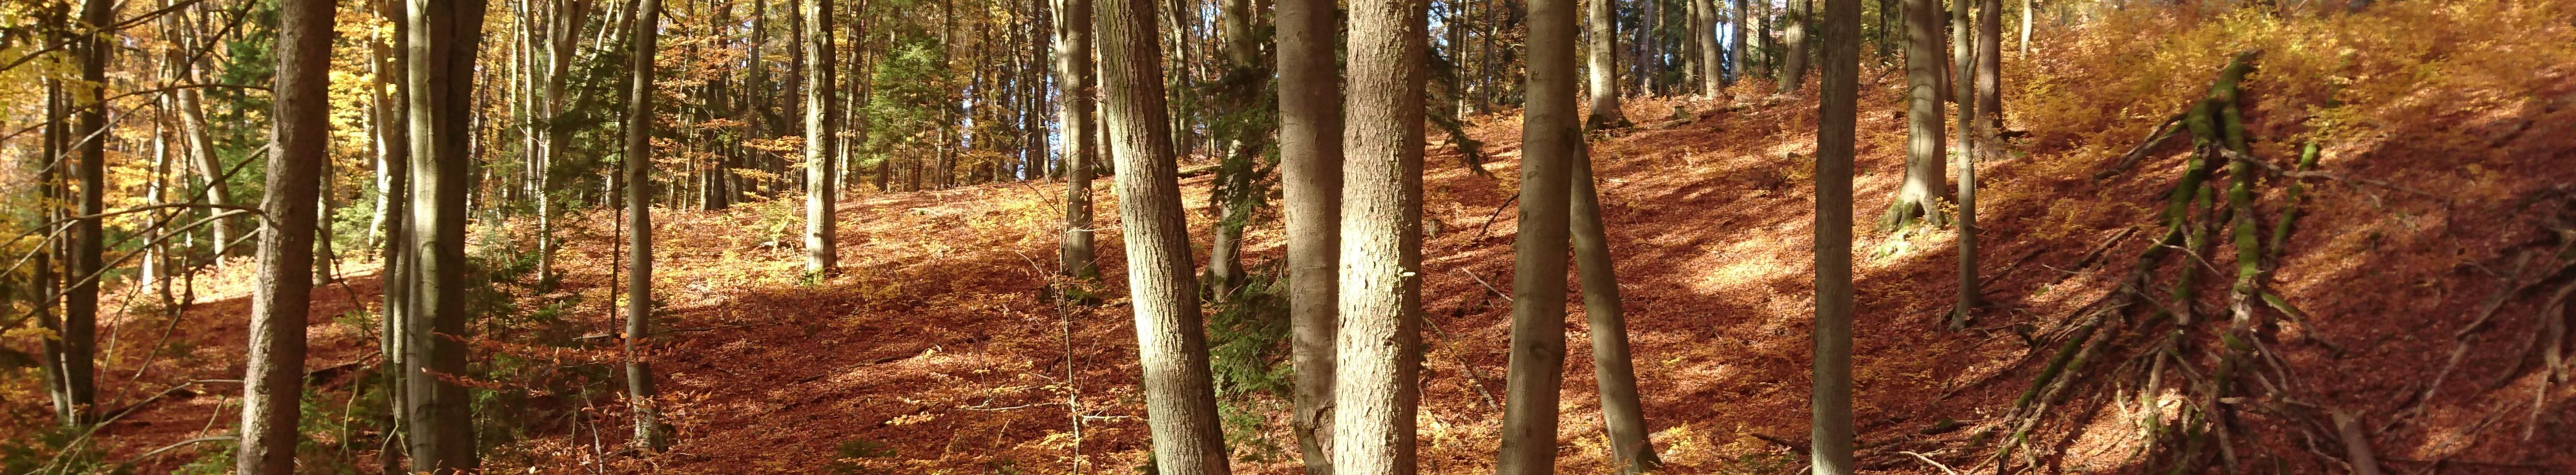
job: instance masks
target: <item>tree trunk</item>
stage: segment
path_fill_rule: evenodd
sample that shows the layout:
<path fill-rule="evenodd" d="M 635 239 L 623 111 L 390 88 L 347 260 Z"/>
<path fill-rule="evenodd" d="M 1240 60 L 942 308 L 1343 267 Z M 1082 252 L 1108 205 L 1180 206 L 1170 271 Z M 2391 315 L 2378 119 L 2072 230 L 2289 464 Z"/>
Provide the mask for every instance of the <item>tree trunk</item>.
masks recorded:
<path fill-rule="evenodd" d="M 1716 35 L 1716 22 L 1720 11 L 1716 0 L 1690 0 L 1702 14 L 1701 18 L 1692 24 L 1693 40 L 1698 46 L 1699 84 L 1703 97 L 1716 98 L 1722 95 L 1725 58 L 1722 48 Z"/>
<path fill-rule="evenodd" d="M 653 184 L 649 178 L 653 153 L 650 142 L 654 119 L 653 99 L 661 0 L 640 0 L 635 32 L 632 36 L 631 88 L 625 122 L 624 180 L 627 184 L 626 217 L 629 234 L 627 298 L 623 346 L 629 400 L 634 416 L 632 445 L 648 454 L 663 449 L 666 443 L 658 419 L 657 390 L 643 342 L 651 335 L 653 253 L 651 211 Z M 828 23 L 829 15 L 818 15 L 812 24 Z M 808 147 L 809 160 L 817 155 Z M 828 71 L 828 66 L 813 69 Z"/>
<path fill-rule="evenodd" d="M 1595 130 L 1621 128 L 1631 125 L 1620 108 L 1616 63 L 1617 49 L 1615 0 L 1592 0 L 1588 2 L 1586 17 L 1588 29 L 1586 54 L 1588 59 L 1590 113 L 1585 122 L 1585 128 Z"/>
<path fill-rule="evenodd" d="M 1973 126 L 1970 132 L 1977 136 L 1976 157 L 1979 162 L 1997 157 L 2000 151 L 1997 147 L 1997 134 L 2001 131 L 2000 56 L 2002 41 L 2002 0 L 1978 0 L 1976 50 L 1973 85 L 1976 95 L 1976 103 L 1970 118 Z"/>
<path fill-rule="evenodd" d="M 1416 0 L 1355 0 L 1349 6 L 1347 119 L 1344 125 L 1344 191 L 1339 308 L 1342 319 L 1337 338 L 1335 422 L 1333 454 L 1337 472 L 1346 475 L 1409 475 L 1416 472 L 1416 425 L 1419 397 L 1422 176 L 1427 2 Z M 1597 75 L 1599 91 L 1616 104 L 1616 83 Z M 1604 62 L 1613 51 L 1603 47 L 1596 52 Z M 1613 38 L 1603 33 L 1595 41 L 1608 42 Z"/>
<path fill-rule="evenodd" d="M 1661 0 L 1635 0 L 1635 6 L 1638 19 L 1635 25 L 1631 49 L 1634 56 L 1633 69 L 1635 73 L 1636 93 L 1640 96 L 1652 96 L 1657 94 L 1655 87 L 1659 75 L 1660 77 L 1658 46 L 1654 35 L 1661 20 L 1661 14 L 1657 11 Z"/>
<path fill-rule="evenodd" d="M 1281 180 L 1288 266 L 1292 364 L 1295 372 L 1293 430 L 1297 433 L 1306 475 L 1333 475 L 1333 410 L 1339 262 L 1343 164 L 1341 79 L 1336 58 L 1338 25 L 1335 0 L 1280 0 L 1276 7 L 1280 126 Z"/>
<path fill-rule="evenodd" d="M 100 282 L 103 272 L 104 235 L 101 216 L 104 210 L 106 142 L 113 139 L 108 133 L 105 117 L 106 104 L 87 104 L 105 97 L 106 63 L 111 59 L 111 45 L 104 35 L 91 35 L 74 41 L 84 82 L 77 87 L 87 89 L 71 95 L 77 105 L 77 124 L 65 138 L 80 158 L 72 170 L 78 186 L 76 219 L 72 224 L 69 256 L 62 331 L 64 371 L 74 413 L 87 423 L 96 402 L 95 370 L 96 338 Z M 81 24 L 102 28 L 113 21 L 113 3 L 108 0 L 85 0 L 81 12 Z"/>
<path fill-rule="evenodd" d="M 412 423 L 407 438 L 413 471 L 448 473 L 477 467 L 468 392 L 452 378 L 466 374 L 468 303 L 475 291 L 464 287 L 468 176 L 472 80 L 486 7 L 485 0 L 416 0 L 421 2 L 408 12 L 410 24 L 407 34 L 411 143 L 410 265 L 418 278 L 410 291 L 411 309 L 406 337 L 407 412 Z"/>
<path fill-rule="evenodd" d="M 830 0 L 803 0 L 805 23 L 806 101 L 805 122 L 806 200 L 805 225 L 806 269 L 809 274 L 829 274 L 837 268 L 836 211 L 836 195 L 833 190 L 835 171 L 832 154 L 837 136 L 838 104 L 833 100 L 836 51 L 832 39 L 833 12 Z"/>
<path fill-rule="evenodd" d="M 1812 8 L 1809 0 L 1787 0 L 1788 10 L 1783 20 L 1783 54 L 1778 79 L 1778 90 L 1783 94 L 1795 94 L 1802 85 L 1807 66 L 1809 51 L 1809 43 L 1807 33 Z"/>
<path fill-rule="evenodd" d="M 1109 0 L 1096 19 L 1108 112 L 1114 156 L 1121 171 L 1116 177 L 1129 267 L 1129 280 L 1154 460 L 1164 475 L 1222 475 L 1230 473 L 1223 437 L 1218 425 L 1214 393 L 1180 195 L 1163 86 L 1162 53 L 1155 34 L 1155 3 L 1151 0 Z"/>
<path fill-rule="evenodd" d="M 1975 127 L 1973 140 L 1980 141 L 1970 148 L 1980 155 L 1993 155 L 2000 118 L 1999 83 L 2001 32 L 2000 0 L 1982 0 L 1979 13 L 1975 86 L 1976 98 L 1971 105 L 1963 105 L 1971 122 L 1961 125 Z M 1981 299 L 1978 257 L 1978 230 L 1976 223 L 1976 164 L 1984 160 L 1982 156 L 1963 154 L 1957 162 L 1957 216 L 1959 260 L 1957 299 L 1950 324 L 1953 329 L 1964 328 Z"/>
<path fill-rule="evenodd" d="M 396 444 L 397 433 L 414 425 L 409 413 L 406 362 L 410 361 L 407 337 L 414 311 L 409 296 L 416 283 L 416 270 L 410 260 L 412 255 L 409 204 L 413 198 L 410 183 L 411 150 L 409 104 L 408 47 L 404 46 L 410 30 L 406 0 L 380 0 L 378 13 L 391 24 L 390 35 L 372 41 L 378 52 L 373 63 L 376 80 L 379 147 L 379 215 L 383 225 L 383 241 L 378 250 L 383 267 L 379 274 L 382 299 L 379 335 L 382 385 L 388 407 L 384 420 L 386 429 L 378 460 L 380 473 L 402 473 L 401 463 L 407 444 Z"/>
<path fill-rule="evenodd" d="M 329 69 L 336 0 L 291 0 L 282 2 L 275 50 L 278 59 L 274 90 L 274 149 L 268 158 L 263 227 L 257 251 L 259 271 L 253 296 L 242 407 L 243 418 L 236 461 L 239 474 L 285 475 L 294 473 L 303 387 L 307 315 L 310 307 L 319 214 L 314 206 L 329 159 Z"/>
<path fill-rule="evenodd" d="M 1532 20 L 1529 24 L 1528 100 L 1522 130 L 1524 149 L 1521 171 L 1519 226 L 1514 248 L 1514 283 L 1509 364 L 1497 474 L 1534 475 L 1555 473 L 1560 392 L 1566 344 L 1564 336 L 1567 278 L 1570 165 L 1580 150 L 1583 135 L 1573 124 L 1573 0 L 1538 0 L 1530 3 Z M 1593 0 L 1597 6 L 1611 0 Z"/>
<path fill-rule="evenodd" d="M 1220 214 L 1211 243 L 1208 271 L 1212 294 L 1218 302 L 1229 301 L 1248 278 L 1242 260 L 1243 231 L 1255 215 L 1255 209 L 1266 194 L 1255 174 L 1259 169 L 1255 164 L 1271 133 L 1266 119 L 1268 104 L 1259 97 L 1269 89 L 1266 80 L 1270 75 L 1260 62 L 1261 38 L 1255 36 L 1257 17 L 1250 0 L 1223 0 L 1218 19 L 1225 35 L 1228 70 L 1224 81 L 1243 81 L 1239 84 L 1226 84 L 1225 114 L 1240 117 L 1232 130 L 1220 130 L 1227 144 L 1218 171 L 1216 196 Z"/>
<path fill-rule="evenodd" d="M 1579 268 L 1605 427 L 1611 442 L 1611 462 L 1624 474 L 1641 474 L 1661 463 L 1648 441 L 1641 400 L 1634 372 L 1622 302 L 1599 202 L 1599 194 L 1593 182 L 1592 161 L 1586 156 L 1577 156 L 1571 170 L 1570 244 Z"/>
<path fill-rule="evenodd" d="M 1059 243 L 1059 270 L 1063 275 L 1086 279 L 1096 277 L 1092 191 L 1099 132 L 1094 117 L 1095 99 L 1092 27 L 1092 0 L 1052 0 L 1055 9 L 1054 72 L 1060 94 L 1058 118 L 1062 132 L 1061 166 L 1066 178 L 1066 203 L 1063 233 Z"/>
<path fill-rule="evenodd" d="M 68 108 L 63 79 L 43 78 L 46 121 L 43 127 L 41 154 L 30 159 L 29 168 L 36 170 L 39 202 L 44 205 L 38 216 L 46 222 L 56 222 L 65 217 L 59 201 L 64 193 L 56 163 L 65 157 L 69 123 L 66 119 Z M 64 323 L 55 312 L 61 296 L 61 276 L 57 275 L 56 265 L 68 261 L 60 241 L 47 241 L 33 252 L 33 280 L 36 286 L 28 292 L 34 308 L 32 312 L 40 327 L 57 335 L 64 334 Z M 87 403 L 79 400 L 73 391 L 69 345 L 62 338 L 44 338 L 42 348 L 48 391 L 57 421 L 62 427 L 75 427 L 81 424 L 81 410 Z M 64 46 L 64 37 L 50 33 L 46 38 L 49 48 L 59 49 Z M 60 15 L 48 15 L 54 24 L 60 25 Z"/>
<path fill-rule="evenodd" d="M 1734 22 L 1729 29 L 1729 39 L 1727 45 L 1730 50 L 1728 56 L 1728 74 L 1725 83 L 1730 85 L 1737 79 L 1744 77 L 1747 71 L 1750 46 L 1747 42 L 1747 29 L 1755 28 L 1758 23 L 1753 17 L 1748 0 L 1733 0 L 1732 8 Z"/>
<path fill-rule="evenodd" d="M 1825 0 L 1822 85 L 1815 172 L 1815 314 L 1812 387 L 1811 464 L 1817 475 L 1848 475 L 1853 473 L 1854 429 L 1852 417 L 1852 377 L 1851 372 L 1853 293 L 1852 269 L 1853 187 L 1859 52 L 1859 0 Z"/>
<path fill-rule="evenodd" d="M 1878 226 L 1880 230 L 1893 230 L 1912 225 L 1918 217 L 1936 226 L 1942 219 L 1938 205 L 1938 187 L 1946 181 L 1941 168 L 1945 158 L 1943 128 L 1946 116 L 1943 105 L 1945 58 L 1939 50 L 1944 32 L 1941 25 L 1942 12 L 1940 0 L 1905 0 L 1904 14 L 1908 33 L 1906 62 L 1909 93 L 1907 166 L 1896 198 L 1882 217 Z"/>

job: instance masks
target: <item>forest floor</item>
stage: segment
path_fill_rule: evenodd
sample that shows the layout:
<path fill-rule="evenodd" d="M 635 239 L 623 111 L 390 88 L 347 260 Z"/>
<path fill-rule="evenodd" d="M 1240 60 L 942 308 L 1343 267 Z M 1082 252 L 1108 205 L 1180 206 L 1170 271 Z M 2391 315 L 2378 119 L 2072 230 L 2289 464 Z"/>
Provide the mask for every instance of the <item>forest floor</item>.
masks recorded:
<path fill-rule="evenodd" d="M 1004 183 L 925 192 L 864 192 L 841 203 L 841 276 L 805 279 L 794 201 L 748 203 L 723 212 L 655 210 L 657 345 L 651 357 L 677 444 L 657 457 L 618 454 L 627 418 L 610 375 L 620 232 L 610 211 L 566 219 L 559 287 L 515 294 L 479 323 L 511 336 L 477 338 L 484 384 L 517 396 L 487 406 L 510 424 L 488 434 L 487 467 L 498 473 L 999 473 L 1132 472 L 1148 453 L 1114 194 L 1107 176 L 1098 184 L 1103 306 L 1063 309 L 1049 303 L 1061 182 Z M 2576 457 L 2576 384 L 2549 376 L 2565 321 L 2567 221 L 2576 211 L 2576 51 L 2532 47 L 2572 36 L 2560 25 L 2510 29 L 2534 37 L 2500 46 L 2536 65 L 2379 96 L 2340 94 L 2369 132 L 2335 135 L 2316 168 L 2336 178 L 2307 180 L 2309 201 L 2265 285 L 2305 315 L 2281 321 L 2267 340 L 2286 399 L 2315 410 L 2357 413 L 2384 468 L 2403 473 L 2570 473 Z M 2116 71 L 2069 73 L 2007 57 L 2017 72 L 2046 77 L 2007 96 L 2015 138 L 2008 155 L 1979 165 L 1987 307 L 1968 331 L 1946 331 L 1957 256 L 1949 227 L 1885 233 L 1873 224 L 1903 179 L 1903 76 L 1878 65 L 1864 70 L 1858 168 L 1856 406 L 1865 471 L 1939 474 L 1908 451 L 1966 470 L 1993 453 L 1980 439 L 2038 376 L 2052 348 L 2025 339 L 2065 328 L 2073 313 L 2112 291 L 2144 248 L 2187 147 L 2168 145 L 2128 172 L 2091 180 L 2160 118 L 2201 93 L 2225 56 L 2258 40 L 2208 40 L 2137 94 L 2120 94 Z M 1805 465 L 1809 376 L 1814 95 L 1770 96 L 1767 81 L 1745 80 L 1726 99 L 1648 98 L 1624 103 L 1636 127 L 1603 136 L 1592 148 L 1653 445 L 1670 473 L 1787 473 Z M 1511 271 L 1519 116 L 1510 112 L 1471 117 L 1469 133 L 1494 155 L 1477 175 L 1435 131 L 1427 161 L 1423 290 L 1427 328 L 1420 452 L 1426 474 L 1488 473 L 1498 438 Z M 236 385 L 186 381 L 238 378 L 249 265 L 235 265 L 201 281 L 199 303 L 180 319 L 136 316 L 112 321 L 106 332 L 126 339 L 101 372 L 110 405 L 147 401 L 97 435 L 111 462 L 192 437 L 220 434 L 237 421 Z M 2041 472 L 2142 471 L 2137 384 L 2104 363 L 2030 439 Z M 379 300 L 372 267 L 350 264 L 345 281 L 316 290 L 311 366 L 321 393 L 308 414 L 354 414 L 373 401 L 349 396 L 376 359 L 364 308 Z M 2287 164 L 2323 102 L 2290 53 L 2279 75 L 2258 74 L 2247 83 L 2257 156 Z M 1298 474 L 1284 399 L 1256 390 L 1227 396 L 1228 435 L 1241 473 Z M 1588 345 L 1571 344 L 1567 360 L 1559 465 L 1567 473 L 1602 473 L 1605 451 Z M 2342 442 L 2297 422 L 2252 415 L 2236 424 L 2286 472 L 2344 472 Z M 1247 235 L 1247 259 L 1261 275 L 1277 274 L 1281 240 L 1276 209 L 1264 209 Z M 2101 65 L 2156 46 L 2101 52 L 2116 34 L 2042 45 Z M 1195 241 L 1208 236 L 1207 176 L 1185 180 Z M 39 403 L 10 402 L 12 427 L 43 423 Z M 144 468 L 175 469 L 208 444 L 141 461 Z M 375 440 L 368 430 L 329 422 L 315 438 Z M 323 452 L 364 467 L 373 450 L 341 444 Z M 2224 315 L 2223 289 L 2198 301 L 2200 315 Z M 2435 16 L 2436 8 L 2404 2 L 2386 8 Z M 1570 343 L 1588 338 L 1579 316 L 1566 329 Z M 40 401 L 42 393 L 9 393 L 9 401 Z M 2561 18 L 2519 9 L 2510 18 Z M 2158 413 L 2182 402 L 2159 394 Z"/>

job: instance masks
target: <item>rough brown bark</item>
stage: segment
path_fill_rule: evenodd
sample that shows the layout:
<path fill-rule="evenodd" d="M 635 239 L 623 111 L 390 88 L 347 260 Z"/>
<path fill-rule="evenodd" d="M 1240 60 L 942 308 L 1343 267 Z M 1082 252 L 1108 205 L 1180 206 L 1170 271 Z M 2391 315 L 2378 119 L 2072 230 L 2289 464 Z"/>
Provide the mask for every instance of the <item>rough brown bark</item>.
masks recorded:
<path fill-rule="evenodd" d="M 1280 0 L 1276 6 L 1283 217 L 1287 242 L 1292 364 L 1296 374 L 1293 423 L 1307 475 L 1332 475 L 1332 433 L 1337 315 L 1342 179 L 1342 93 L 1336 55 L 1338 27 L 1334 0 Z"/>
<path fill-rule="evenodd" d="M 1854 438 L 1851 371 L 1853 292 L 1852 269 L 1852 178 L 1855 143 L 1860 39 L 1859 0 L 1825 0 L 1821 102 L 1815 171 L 1816 188 L 1815 241 L 1815 310 L 1811 448 L 1813 472 L 1820 475 L 1847 475 L 1853 473 Z"/>
<path fill-rule="evenodd" d="M 1358 0 L 1350 3 L 1348 95 L 1346 101 L 1342 266 L 1337 356 L 1334 449 L 1337 472 L 1348 475 L 1409 475 L 1416 472 L 1415 432 L 1418 401 L 1422 179 L 1427 2 L 1420 0 Z"/>
<path fill-rule="evenodd" d="M 314 206 L 329 157 L 329 53 L 334 34 L 335 0 L 290 0 L 282 2 L 276 43 L 277 73 L 272 89 L 275 106 L 274 149 L 268 158 L 262 226 L 257 252 L 259 271 L 252 301 L 243 395 L 241 435 L 236 453 L 236 474 L 284 475 L 294 473 L 303 387 L 307 316 L 310 306 L 318 212 Z"/>
<path fill-rule="evenodd" d="M 1218 423 L 1214 393 L 1179 189 L 1177 164 L 1164 97 L 1161 50 L 1156 37 L 1154 0 L 1109 0 L 1096 15 L 1101 59 L 1113 156 L 1119 163 L 1118 183 L 1122 226 L 1129 263 L 1129 282 L 1155 463 L 1165 475 L 1223 475 L 1231 472 Z"/>

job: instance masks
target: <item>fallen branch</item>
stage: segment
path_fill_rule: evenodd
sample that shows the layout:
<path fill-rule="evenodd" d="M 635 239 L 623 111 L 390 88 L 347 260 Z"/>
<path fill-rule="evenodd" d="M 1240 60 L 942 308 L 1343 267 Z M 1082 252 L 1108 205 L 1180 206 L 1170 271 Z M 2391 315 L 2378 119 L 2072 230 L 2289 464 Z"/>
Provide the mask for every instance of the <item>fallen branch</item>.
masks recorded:
<path fill-rule="evenodd" d="M 2337 410 L 2330 413 L 2339 437 L 2345 446 L 2348 462 L 2356 475 L 2380 475 L 2381 472 L 2367 436 L 2362 429 L 2358 416 L 2349 412 Z"/>
<path fill-rule="evenodd" d="M 2096 173 L 2091 179 L 2098 181 L 2119 174 L 2137 163 L 2150 151 L 2179 134 L 2173 133 L 2182 130 L 2177 126 L 2187 114 L 2177 114 L 2166 119 L 2150 131 L 2148 135 L 2109 168 Z"/>
<path fill-rule="evenodd" d="M 1949 475 L 1959 475 L 1959 473 L 1950 467 L 1933 460 L 1922 454 L 1910 451 L 1900 451 L 1897 453 L 1910 456 L 1932 466 Z"/>

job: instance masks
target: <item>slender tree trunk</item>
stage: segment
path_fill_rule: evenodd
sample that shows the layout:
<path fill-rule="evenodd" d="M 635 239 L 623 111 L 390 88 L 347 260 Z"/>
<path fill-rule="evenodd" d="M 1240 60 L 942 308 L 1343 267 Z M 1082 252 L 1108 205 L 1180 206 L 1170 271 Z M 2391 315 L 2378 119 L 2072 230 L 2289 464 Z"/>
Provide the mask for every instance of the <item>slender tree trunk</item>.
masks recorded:
<path fill-rule="evenodd" d="M 417 280 L 410 229 L 411 177 L 410 95 L 408 39 L 410 29 L 407 0 L 380 0 L 378 13 L 391 24 L 390 36 L 376 40 L 376 91 L 380 91 L 377 113 L 381 120 L 377 138 L 380 144 L 379 213 L 383 218 L 383 243 L 378 250 L 384 268 L 378 273 L 382 297 L 379 342 L 383 364 L 380 370 L 388 406 L 384 438 L 378 460 L 380 473 L 401 473 L 408 443 L 396 443 L 397 433 L 415 426 L 409 410 L 409 333 L 415 313 L 410 296 Z"/>
<path fill-rule="evenodd" d="M 1825 0 L 1821 105 L 1817 136 L 1815 236 L 1815 314 L 1812 388 L 1811 463 L 1817 475 L 1849 475 L 1857 469 L 1853 464 L 1854 437 L 1851 370 L 1853 291 L 1851 250 L 1853 219 L 1852 185 L 1858 91 L 1859 33 L 1860 0 Z"/>
<path fill-rule="evenodd" d="M 104 35 L 91 35 L 74 40 L 84 83 L 78 86 L 85 90 L 73 95 L 79 105 L 76 127 L 63 139 L 69 140 L 79 158 L 72 171 L 78 184 L 77 211 L 79 218 L 72 223 L 67 291 L 64 297 L 63 355 L 72 409 L 84 423 L 92 417 L 96 402 L 95 370 L 96 332 L 105 237 L 100 216 L 104 210 L 106 142 L 113 139 L 107 132 L 104 104 L 85 104 L 105 97 L 106 64 L 111 58 L 111 45 Z M 101 28 L 112 23 L 113 7 L 111 0 L 84 0 L 80 24 Z"/>
<path fill-rule="evenodd" d="M 1685 0 L 1692 2 L 1701 13 L 1701 18 L 1692 24 L 1693 42 L 1697 43 L 1700 87 L 1703 97 L 1714 98 L 1722 96 L 1725 56 L 1716 34 L 1716 22 L 1720 11 L 1717 0 Z"/>
<path fill-rule="evenodd" d="M 1636 93 L 1640 96 L 1649 96 L 1656 95 L 1655 87 L 1660 72 L 1658 67 L 1660 57 L 1655 36 L 1662 16 L 1657 10 L 1661 0 L 1635 0 L 1635 6 L 1638 19 L 1635 25 L 1631 48 L 1634 55 L 1633 69 L 1635 73 Z"/>
<path fill-rule="evenodd" d="M 226 169 L 215 151 L 209 123 L 205 116 L 202 95 L 198 89 L 190 88 L 174 92 L 178 99 L 183 137 L 187 143 L 186 149 L 192 160 L 192 166 L 198 170 L 207 187 L 206 200 L 212 205 L 231 205 L 236 203 L 225 175 Z M 237 219 L 223 218 L 212 222 L 212 235 L 217 257 L 229 255 L 223 247 L 235 240 L 241 228 Z"/>
<path fill-rule="evenodd" d="M 626 216 L 629 238 L 626 317 L 623 346 L 629 400 L 634 416 L 632 442 L 639 451 L 657 452 L 665 447 L 665 434 L 660 428 L 655 380 L 644 343 L 651 335 L 653 253 L 652 226 L 650 211 L 653 192 L 649 174 L 653 152 L 650 142 L 654 120 L 653 99 L 661 0 L 640 0 L 635 33 L 632 37 L 631 88 L 625 123 L 625 142 L 624 179 L 627 184 Z M 811 24 L 828 23 L 829 15 L 819 15 Z M 809 146 L 807 157 L 814 158 L 813 148 Z"/>
<path fill-rule="evenodd" d="M 1588 44 L 1586 53 L 1588 60 L 1590 113 L 1585 122 L 1585 127 L 1592 130 L 1623 128 L 1630 125 L 1620 107 L 1616 64 L 1617 46 L 1615 0 L 1595 0 L 1587 2 Z"/>
<path fill-rule="evenodd" d="M 1729 29 L 1729 40 L 1726 45 L 1730 48 L 1727 60 L 1729 73 L 1725 84 L 1732 84 L 1734 80 L 1744 77 L 1747 71 L 1750 46 L 1747 42 L 1747 29 L 1758 28 L 1758 21 L 1753 18 L 1748 0 L 1733 0 L 1732 9 L 1734 21 Z"/>
<path fill-rule="evenodd" d="M 1061 160 L 1066 180 L 1066 201 L 1064 231 L 1059 243 L 1059 270 L 1064 275 L 1087 279 L 1096 277 L 1091 183 L 1095 174 L 1097 125 L 1093 120 L 1095 100 L 1091 0 L 1052 0 L 1055 9 L 1054 72 L 1060 95 L 1058 118 L 1062 132 Z M 882 189 L 884 180 L 882 173 L 879 180 Z"/>
<path fill-rule="evenodd" d="M 1982 0 L 1980 10 L 1977 44 L 1978 56 L 1974 89 L 1977 95 L 1972 106 L 1962 104 L 1971 120 L 1961 125 L 1976 127 L 1973 140 L 1982 142 L 1970 148 L 1981 154 L 1993 154 L 2000 120 L 2000 109 L 1998 76 L 2000 67 L 2001 23 L 2000 0 Z M 1976 165 L 1983 157 L 1963 154 L 1957 162 L 1959 177 L 1957 188 L 1958 211 L 1959 283 L 1955 312 L 1950 323 L 1953 328 L 1964 328 L 1973 311 L 1980 303 L 1980 277 L 1978 273 L 1978 231 L 1976 223 Z"/>
<path fill-rule="evenodd" d="M 1640 474 L 1652 469 L 1661 462 L 1647 439 L 1647 430 L 1633 366 L 1622 303 L 1593 176 L 1591 161 L 1586 153 L 1577 156 L 1571 170 L 1570 244 L 1579 268 L 1603 416 L 1612 448 L 1611 463 L 1625 474 Z"/>
<path fill-rule="evenodd" d="M 1223 475 L 1231 472 L 1217 419 L 1215 399 L 1177 180 L 1177 157 L 1173 154 L 1161 67 L 1162 52 L 1156 38 L 1153 0 L 1109 0 L 1096 18 L 1106 94 L 1113 154 L 1121 172 L 1116 176 L 1129 268 L 1129 280 L 1154 459 L 1164 475 Z"/>
<path fill-rule="evenodd" d="M 1808 26 L 1812 21 L 1811 17 L 1812 7 L 1809 0 L 1787 0 L 1788 6 L 1787 16 L 1781 20 L 1784 24 L 1782 41 L 1784 48 L 1779 75 L 1779 91 L 1783 94 L 1795 94 L 1802 85 L 1809 55 Z"/>
<path fill-rule="evenodd" d="M 1223 106 L 1231 110 L 1227 114 L 1243 116 L 1235 130 L 1222 131 L 1227 145 L 1218 172 L 1219 220 L 1213 227 L 1208 270 L 1211 293 L 1218 302 L 1229 301 L 1247 279 L 1241 256 L 1243 233 L 1266 192 L 1255 177 L 1256 165 L 1271 133 L 1265 120 L 1251 116 L 1267 114 L 1268 103 L 1259 97 L 1268 90 L 1267 83 L 1229 84 Z M 1256 17 L 1251 0 L 1222 0 L 1218 18 L 1227 43 L 1227 80 L 1255 81 L 1270 77 L 1260 58 L 1261 38 L 1255 37 Z"/>
<path fill-rule="evenodd" d="M 2019 52 L 2026 58 L 2030 52 L 2030 39 L 2032 27 L 2032 18 L 2035 13 L 2035 5 L 2034 0 L 2022 0 L 2021 15 L 2019 19 Z"/>
<path fill-rule="evenodd" d="M 238 474 L 285 475 L 294 473 L 303 388 L 306 326 L 312 288 L 318 214 L 314 207 L 329 158 L 329 70 L 336 2 L 332 0 L 290 0 L 282 2 L 275 51 L 278 60 L 275 84 L 274 149 L 268 158 L 263 227 L 257 250 L 259 273 L 253 296 L 242 410 L 243 418 L 236 462 Z"/>
<path fill-rule="evenodd" d="M 410 264 L 417 276 L 409 297 L 412 307 L 406 339 L 407 410 L 412 424 L 407 438 L 412 472 L 448 473 L 469 470 L 477 466 L 467 389 L 452 379 L 466 374 L 466 304 L 475 291 L 464 287 L 466 199 L 469 184 L 472 81 L 486 7 L 485 0 L 411 0 L 407 40 L 411 144 Z"/>
<path fill-rule="evenodd" d="M 65 217 L 60 201 L 64 192 L 56 163 L 65 157 L 69 123 L 66 119 L 68 108 L 63 79 L 43 78 L 46 121 L 42 133 L 41 154 L 31 159 L 29 165 L 38 177 L 39 201 L 43 207 L 39 215 L 45 222 L 56 222 Z M 32 260 L 34 288 L 29 291 L 33 306 L 32 312 L 40 327 L 57 335 L 64 334 L 64 322 L 55 311 L 61 299 L 61 279 L 55 267 L 68 261 L 60 241 L 49 241 L 39 245 Z M 68 342 L 60 338 L 44 338 L 42 348 L 48 390 L 57 422 L 64 427 L 75 427 L 81 424 L 81 411 L 85 404 L 77 398 L 72 390 L 72 359 Z M 48 48 L 62 48 L 66 40 L 57 34 L 47 34 Z M 61 13 L 48 12 L 48 20 L 57 25 L 61 24 Z"/>
<path fill-rule="evenodd" d="M 829 274 L 837 268 L 836 195 L 833 190 L 833 180 L 836 175 L 831 153 L 837 137 L 837 103 L 833 100 L 836 51 L 832 39 L 833 12 L 830 0 L 802 0 L 805 11 L 806 110 L 805 162 L 807 188 L 805 222 L 806 271 L 813 274 Z"/>
<path fill-rule="evenodd" d="M 1973 87 L 1976 94 L 1975 108 L 1971 111 L 1972 133 L 1977 136 L 1978 143 L 1975 148 L 1981 161 L 1998 155 L 1996 136 L 2001 130 L 2000 72 L 2002 36 L 2002 0 L 1977 0 L 1978 4 Z"/>
<path fill-rule="evenodd" d="M 1338 325 L 1337 297 L 1342 193 L 1342 97 L 1340 72 L 1336 59 L 1338 25 L 1335 0 L 1280 0 L 1276 7 L 1282 184 L 1290 294 L 1291 357 L 1295 375 L 1293 430 L 1297 433 L 1306 475 L 1332 475 L 1334 374 L 1335 370 L 1334 338 Z"/>
<path fill-rule="evenodd" d="M 1333 453 L 1337 472 L 1346 475 L 1411 475 L 1417 470 L 1415 429 L 1419 402 L 1422 179 L 1427 2 L 1420 0 L 1357 0 L 1350 3 L 1347 119 L 1344 125 L 1344 191 L 1339 308 L 1342 319 L 1337 338 L 1335 421 Z M 1617 88 L 1611 77 L 1596 77 L 1605 94 L 1615 105 Z M 1597 49 L 1605 62 L 1613 49 Z M 1595 41 L 1608 42 L 1613 38 L 1603 33 Z"/>
<path fill-rule="evenodd" d="M 1523 129 L 1524 155 L 1521 166 L 1519 233 L 1515 240 L 1511 338 L 1502 438 L 1496 473 L 1504 475 L 1534 475 L 1555 473 L 1560 392 L 1566 344 L 1564 335 L 1571 167 L 1582 146 L 1582 134 L 1573 121 L 1574 47 L 1573 0 L 1535 0 L 1530 3 L 1528 83 Z M 1593 0 L 1596 6 L 1611 0 Z"/>

